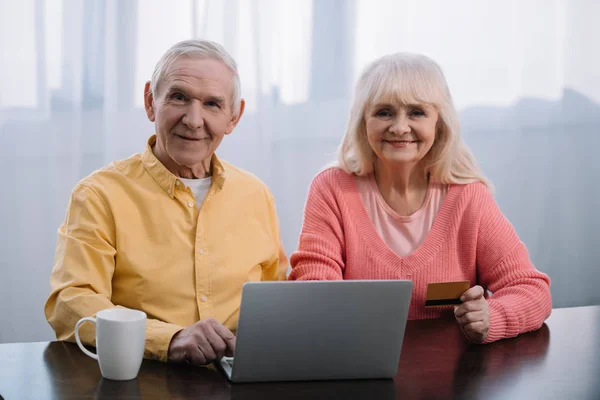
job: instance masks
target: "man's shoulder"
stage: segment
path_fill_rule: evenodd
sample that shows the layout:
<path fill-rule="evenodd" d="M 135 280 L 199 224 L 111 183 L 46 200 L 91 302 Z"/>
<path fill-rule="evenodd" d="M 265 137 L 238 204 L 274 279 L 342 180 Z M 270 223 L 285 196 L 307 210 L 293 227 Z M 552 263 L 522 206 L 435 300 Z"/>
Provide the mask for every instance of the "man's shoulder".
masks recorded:
<path fill-rule="evenodd" d="M 114 161 L 107 165 L 94 171 L 79 181 L 76 187 L 85 187 L 97 190 L 101 190 L 108 187 L 116 185 L 121 185 L 125 184 L 131 176 L 139 175 L 139 171 L 143 170 L 143 165 L 141 159 L 141 154 L 136 153 L 125 159 L 118 160 Z"/>
<path fill-rule="evenodd" d="M 267 192 L 270 196 L 270 191 L 267 185 L 262 180 L 252 173 L 223 160 L 220 160 L 221 163 L 225 172 L 226 180 L 226 185 L 237 191 L 251 192 L 258 191 Z"/>

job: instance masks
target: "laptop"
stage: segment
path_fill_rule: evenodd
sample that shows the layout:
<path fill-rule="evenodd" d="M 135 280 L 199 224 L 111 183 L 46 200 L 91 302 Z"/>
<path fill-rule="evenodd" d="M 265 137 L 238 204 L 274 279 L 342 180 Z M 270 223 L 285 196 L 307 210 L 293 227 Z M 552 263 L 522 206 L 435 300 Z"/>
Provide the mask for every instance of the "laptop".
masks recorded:
<path fill-rule="evenodd" d="M 394 280 L 346 280 L 342 281 L 295 281 L 249 282 L 244 284 L 243 289 L 234 358 L 224 357 L 216 363 L 231 382 L 249 382 L 393 378 L 397 372 L 413 286 L 412 281 Z"/>

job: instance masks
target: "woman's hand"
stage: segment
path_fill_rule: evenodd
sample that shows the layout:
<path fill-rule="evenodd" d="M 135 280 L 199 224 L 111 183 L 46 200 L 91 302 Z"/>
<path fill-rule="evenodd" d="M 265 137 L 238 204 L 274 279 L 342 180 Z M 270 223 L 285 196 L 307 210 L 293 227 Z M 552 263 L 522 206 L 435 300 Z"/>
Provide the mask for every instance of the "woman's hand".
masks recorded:
<path fill-rule="evenodd" d="M 489 305 L 484 296 L 485 291 L 481 286 L 477 285 L 465 291 L 461 297 L 462 304 L 455 308 L 454 314 L 463 331 L 468 338 L 474 342 L 480 343 L 484 341 L 488 334 L 490 323 L 490 316 Z"/>

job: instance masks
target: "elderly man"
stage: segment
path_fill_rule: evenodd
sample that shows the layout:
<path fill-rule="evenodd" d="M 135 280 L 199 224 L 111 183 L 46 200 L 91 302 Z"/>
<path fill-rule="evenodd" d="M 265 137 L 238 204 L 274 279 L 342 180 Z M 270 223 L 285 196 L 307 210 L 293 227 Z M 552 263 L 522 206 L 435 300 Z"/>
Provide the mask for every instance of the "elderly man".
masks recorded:
<path fill-rule="evenodd" d="M 73 190 L 64 222 L 58 232 L 58 242 L 51 280 L 51 294 L 45 306 L 45 315 L 60 340 L 74 341 L 74 326 L 79 319 L 110 307 L 125 307 L 144 311 L 148 315 L 145 357 L 163 361 L 186 362 L 201 365 L 233 353 L 243 283 L 250 281 L 285 279 L 286 259 L 280 241 L 278 222 L 273 198 L 267 187 L 254 176 L 218 159 L 215 152 L 224 137 L 234 130 L 244 111 L 236 63 L 220 45 L 203 40 L 187 40 L 174 45 L 161 58 L 144 90 L 145 108 L 149 120 L 155 124 L 156 135 L 151 136 L 143 153 L 115 162 L 83 179 Z M 83 341 L 94 346 L 95 338 L 93 326 L 85 324 L 79 333 Z"/>

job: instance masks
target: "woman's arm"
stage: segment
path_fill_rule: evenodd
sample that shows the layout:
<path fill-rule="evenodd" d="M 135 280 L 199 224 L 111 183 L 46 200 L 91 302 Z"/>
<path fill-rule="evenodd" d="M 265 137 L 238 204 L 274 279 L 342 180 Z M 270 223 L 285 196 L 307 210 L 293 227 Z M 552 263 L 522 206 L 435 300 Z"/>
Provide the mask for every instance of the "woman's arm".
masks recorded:
<path fill-rule="evenodd" d="M 298 250 L 292 254 L 290 261 L 292 269 L 288 279 L 293 280 L 342 280 L 345 262 L 345 247 L 341 213 L 334 194 L 333 179 L 333 170 L 327 170 L 316 176 L 310 186 L 304 213 L 303 225 L 299 241 Z"/>
<path fill-rule="evenodd" d="M 514 228 L 502 213 L 489 191 L 481 186 L 481 211 L 477 242 L 477 272 L 479 284 L 493 293 L 488 300 L 490 312 L 490 328 L 485 342 L 492 342 L 499 339 L 513 337 L 519 334 L 540 328 L 551 312 L 552 306 L 549 277 L 535 268 L 530 259 L 526 247 L 516 234 Z"/>

